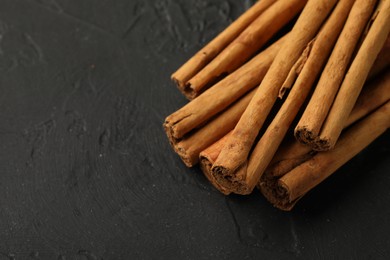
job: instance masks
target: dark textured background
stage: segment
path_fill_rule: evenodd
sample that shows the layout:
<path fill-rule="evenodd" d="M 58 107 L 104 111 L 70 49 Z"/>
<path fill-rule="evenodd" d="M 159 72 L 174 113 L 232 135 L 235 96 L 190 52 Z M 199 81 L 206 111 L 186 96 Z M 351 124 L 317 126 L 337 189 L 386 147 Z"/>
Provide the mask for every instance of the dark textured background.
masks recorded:
<path fill-rule="evenodd" d="M 390 254 L 390 192 L 389 133 L 383 136 L 300 202 L 293 212 L 287 213 L 275 209 L 256 192 L 248 197 L 222 196 L 209 185 L 198 168 L 188 170 L 171 150 L 162 129 L 162 123 L 165 117 L 187 102 L 169 80 L 169 75 L 207 41 L 251 5 L 252 1 L 218 0 L 0 0 L 0 259 L 196 259 L 240 259 L 341 258 L 387 258 Z"/>

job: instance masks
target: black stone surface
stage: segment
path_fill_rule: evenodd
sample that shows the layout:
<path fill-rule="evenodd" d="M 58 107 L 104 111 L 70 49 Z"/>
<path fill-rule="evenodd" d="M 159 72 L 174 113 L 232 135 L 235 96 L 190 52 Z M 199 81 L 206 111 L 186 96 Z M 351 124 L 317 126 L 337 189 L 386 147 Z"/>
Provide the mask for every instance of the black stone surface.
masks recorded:
<path fill-rule="evenodd" d="M 257 193 L 247 197 L 224 197 L 212 188 L 197 168 L 187 169 L 172 151 L 161 127 L 165 117 L 187 102 L 169 80 L 169 75 L 206 42 L 250 6 L 253 1 L 213 0 L 0 0 L 0 246 L 0 259 L 307 259 L 387 259 L 390 255 L 390 192 L 389 133 L 384 135 L 301 201 L 292 213 L 276 210 Z"/>

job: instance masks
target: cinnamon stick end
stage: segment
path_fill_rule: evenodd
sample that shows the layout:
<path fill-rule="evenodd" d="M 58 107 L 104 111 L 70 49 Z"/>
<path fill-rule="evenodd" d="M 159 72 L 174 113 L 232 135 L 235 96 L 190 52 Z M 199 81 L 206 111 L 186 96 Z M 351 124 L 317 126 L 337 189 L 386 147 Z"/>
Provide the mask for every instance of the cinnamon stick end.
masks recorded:
<path fill-rule="evenodd" d="M 316 151 L 328 151 L 333 149 L 335 145 L 334 142 L 332 142 L 330 138 L 324 138 L 318 137 L 312 144 L 312 149 Z"/>
<path fill-rule="evenodd" d="M 235 171 L 231 171 L 231 170 L 219 165 L 217 166 L 213 166 L 211 170 L 213 177 L 218 184 L 224 188 L 236 194 L 243 195 L 248 195 L 254 190 L 247 186 L 245 182 L 245 176 L 247 164 L 241 166 Z"/>
<path fill-rule="evenodd" d="M 226 168 L 222 166 L 212 166 L 211 171 L 214 178 L 218 184 L 227 189 L 232 190 L 232 189 L 234 186 L 234 177 L 227 168 Z"/>
<path fill-rule="evenodd" d="M 288 189 L 282 185 L 278 184 L 278 178 L 269 174 L 265 174 L 257 185 L 257 187 L 268 201 L 275 207 L 281 210 L 286 211 L 291 211 L 295 205 L 298 200 L 290 202 L 289 197 Z"/>
<path fill-rule="evenodd" d="M 179 156 L 187 167 L 191 167 L 195 166 L 198 162 L 198 156 L 197 154 L 193 154 L 189 153 L 185 147 L 182 147 L 181 138 L 176 138 L 174 129 L 168 118 L 167 118 L 163 125 L 163 127 L 165 131 L 169 141 L 170 145 Z"/>
<path fill-rule="evenodd" d="M 299 142 L 303 144 L 308 145 L 315 151 L 327 151 L 333 149 L 335 145 L 330 139 L 330 138 L 325 137 L 321 137 L 316 134 L 310 129 L 306 126 L 299 126 L 295 129 L 294 133 L 295 137 Z"/>
<path fill-rule="evenodd" d="M 199 162 L 200 164 L 201 169 L 205 176 L 212 185 L 215 188 L 220 192 L 225 195 L 227 195 L 231 194 L 231 191 L 230 191 L 217 183 L 212 174 L 211 167 L 212 169 L 212 163 L 205 157 L 200 156 Z"/>
<path fill-rule="evenodd" d="M 294 132 L 294 135 L 297 140 L 301 143 L 306 145 L 310 145 L 311 144 L 316 140 L 317 136 L 317 135 L 314 134 L 313 131 L 306 126 L 297 126 Z"/>
<path fill-rule="evenodd" d="M 167 119 L 169 118 L 167 118 L 163 124 L 163 127 L 170 143 L 173 148 L 178 141 L 178 139 L 174 137 L 174 132 L 170 123 Z"/>
<path fill-rule="evenodd" d="M 175 84 L 179 90 L 188 100 L 192 100 L 198 96 L 199 95 L 191 86 L 191 84 L 185 81 L 180 79 L 179 77 L 174 74 L 171 77 L 171 79 Z"/>
<path fill-rule="evenodd" d="M 171 79 L 179 89 L 180 89 L 184 88 L 185 84 L 185 82 L 179 78 L 176 74 L 175 72 L 173 75 L 172 73 Z"/>
<path fill-rule="evenodd" d="M 194 166 L 198 163 L 198 155 L 190 152 L 184 147 L 182 147 L 180 142 L 179 142 L 175 144 L 174 143 L 173 147 L 175 151 L 179 156 L 182 160 L 186 166 L 190 168 Z"/>
<path fill-rule="evenodd" d="M 187 83 L 181 90 L 183 94 L 188 100 L 192 100 L 199 96 L 199 92 L 198 92 L 192 87 L 191 83 Z"/>

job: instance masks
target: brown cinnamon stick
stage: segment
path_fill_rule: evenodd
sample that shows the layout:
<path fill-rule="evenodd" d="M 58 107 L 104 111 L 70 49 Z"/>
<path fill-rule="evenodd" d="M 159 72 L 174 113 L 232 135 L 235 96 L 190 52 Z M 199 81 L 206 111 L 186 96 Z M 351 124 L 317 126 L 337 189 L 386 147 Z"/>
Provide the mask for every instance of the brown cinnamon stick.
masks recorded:
<path fill-rule="evenodd" d="M 390 70 L 381 74 L 379 78 L 371 81 L 368 86 L 365 86 L 356 103 L 354 108 L 351 113 L 346 122 L 345 127 L 347 127 L 351 125 L 376 109 L 385 103 L 390 100 Z M 266 172 L 270 173 L 271 171 L 273 177 L 277 177 L 281 176 L 303 162 L 312 157 L 315 152 L 310 147 L 295 140 L 286 140 L 286 142 L 280 146 L 267 169 Z"/>
<path fill-rule="evenodd" d="M 317 138 L 339 88 L 343 80 L 356 46 L 370 18 L 375 6 L 377 0 L 357 0 L 354 4 L 344 27 L 326 66 L 323 72 L 312 96 L 295 130 L 295 135 L 298 140 L 305 144 L 310 144 Z"/>
<path fill-rule="evenodd" d="M 304 56 L 305 63 L 290 93 L 270 125 L 262 136 L 249 157 L 245 181 L 246 190 L 252 191 L 260 179 L 265 170 L 271 161 L 284 138 L 292 123 L 309 93 L 315 81 L 327 59 L 344 25 L 345 21 L 355 0 L 341 0 L 337 5 L 321 30 L 313 42 L 309 45 L 310 53 Z"/>
<path fill-rule="evenodd" d="M 211 171 L 212 166 L 219 154 L 231 132 L 229 132 L 229 133 L 200 153 L 199 157 L 199 161 L 201 169 L 205 176 L 214 187 L 218 190 L 225 195 L 230 195 L 231 191 L 225 188 L 218 183 L 214 177 Z"/>
<path fill-rule="evenodd" d="M 388 71 L 381 74 L 378 78 L 371 81 L 365 86 L 344 126 L 346 128 L 372 112 L 385 103 L 390 100 L 390 73 Z M 278 150 L 267 169 L 265 173 L 274 177 L 279 177 L 281 176 L 303 162 L 312 157 L 315 152 L 309 146 L 301 144 L 301 143 L 295 140 L 287 140 Z"/>
<path fill-rule="evenodd" d="M 354 106 L 370 70 L 378 54 L 382 48 L 386 40 L 390 30 L 390 0 L 381 0 L 375 15 L 375 19 L 372 24 L 370 29 L 349 69 L 325 122 L 319 138 L 313 145 L 313 149 L 321 151 L 322 150 L 328 150 L 334 147 L 345 123 Z"/>
<path fill-rule="evenodd" d="M 183 107 L 166 118 L 164 126 L 169 139 L 179 139 L 192 130 L 202 125 L 212 117 L 223 110 L 250 90 L 259 85 L 279 50 L 284 38 L 283 37 L 268 48 L 253 58 L 237 70 L 206 91 L 197 98 L 193 100 Z"/>
<path fill-rule="evenodd" d="M 309 191 L 335 172 L 339 168 L 351 159 L 387 130 L 390 126 L 390 102 L 387 103 L 360 122 L 355 125 L 344 133 L 337 144 L 334 150 L 329 151 L 316 154 L 313 158 L 301 164 L 286 174 L 278 180 L 274 188 L 276 200 L 279 204 L 275 204 L 276 207 L 285 210 L 291 210 L 297 201 Z"/>
<path fill-rule="evenodd" d="M 277 98 L 279 90 L 285 81 L 291 69 L 308 43 L 312 40 L 325 19 L 335 4 L 335 0 L 321 0 L 317 1 L 309 1 L 299 18 L 293 29 L 287 37 L 286 42 L 282 47 L 271 66 L 254 97 L 248 106 L 234 130 L 232 134 L 228 139 L 218 158 L 212 168 L 213 174 L 219 184 L 230 190 L 240 193 L 250 192 L 251 191 L 240 190 L 245 182 L 245 174 L 239 174 L 237 170 L 241 167 L 245 169 L 249 152 L 264 122 L 275 102 Z"/>
<path fill-rule="evenodd" d="M 185 93 L 188 98 L 193 99 L 203 91 L 210 85 L 215 83 L 218 78 L 223 75 L 232 72 L 239 67 L 253 55 L 285 25 L 302 10 L 307 0 L 279 0 L 267 9 L 254 21 L 230 44 L 205 67 L 190 79 L 184 90 Z"/>
<path fill-rule="evenodd" d="M 277 207 L 281 208 L 285 210 L 290 210 L 295 205 L 296 201 L 292 203 L 285 203 L 283 197 L 279 196 L 278 180 L 282 176 L 304 162 L 312 158 L 317 152 L 312 151 L 310 147 L 302 144 L 295 140 L 290 140 L 280 147 L 257 186 L 268 200 Z M 374 80 L 364 88 L 355 106 L 346 123 L 345 128 L 351 125 L 372 112 L 390 100 L 390 73 L 382 73 L 379 79 Z"/>
<path fill-rule="evenodd" d="M 281 145 L 276 153 L 262 178 L 261 182 L 266 181 L 271 184 L 286 173 L 305 161 L 311 158 L 315 154 L 310 147 L 302 144 L 294 139 L 287 141 Z M 386 72 L 381 74 L 379 78 L 375 79 L 365 86 L 350 116 L 346 122 L 345 128 L 349 126 L 373 111 L 385 103 L 390 99 L 390 73 Z M 216 188 L 226 195 L 232 192 L 218 184 L 211 172 L 211 168 L 221 151 L 231 132 L 215 143 L 200 153 L 200 165 L 205 175 Z"/>
<path fill-rule="evenodd" d="M 176 82 L 180 90 L 184 93 L 185 86 L 189 79 L 190 79 L 212 60 L 248 26 L 251 23 L 262 13 L 273 4 L 278 0 L 261 0 L 256 3 L 223 31 L 216 37 L 198 52 L 181 67 L 172 75 L 172 79 Z"/>
<path fill-rule="evenodd" d="M 221 138 L 226 134 L 233 129 L 236 124 L 249 103 L 256 90 L 252 90 L 243 97 L 201 128 L 188 136 L 185 136 L 182 140 L 171 139 L 171 143 L 174 149 L 178 154 L 186 165 L 186 166 L 191 167 L 198 163 L 199 153 Z"/>

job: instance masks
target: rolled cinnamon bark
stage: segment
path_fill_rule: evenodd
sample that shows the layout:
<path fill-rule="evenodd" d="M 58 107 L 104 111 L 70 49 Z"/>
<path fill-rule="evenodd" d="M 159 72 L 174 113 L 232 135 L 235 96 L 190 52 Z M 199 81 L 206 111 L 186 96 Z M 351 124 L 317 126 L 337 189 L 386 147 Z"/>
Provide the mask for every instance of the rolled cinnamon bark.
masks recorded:
<path fill-rule="evenodd" d="M 345 128 L 353 124 L 390 100 L 390 71 L 385 71 L 377 78 L 372 80 L 366 84 L 361 94 L 345 124 L 344 128 Z M 270 164 L 267 168 L 266 173 L 271 173 L 272 176 L 277 177 L 281 176 L 312 156 L 317 152 L 312 151 L 311 147 L 302 144 L 295 140 L 286 140 L 284 144 L 282 144 L 273 158 Z"/>
<path fill-rule="evenodd" d="M 344 127 L 348 127 L 370 113 L 390 100 L 390 70 L 381 74 L 380 77 L 369 82 L 364 88 Z M 282 144 L 273 158 L 269 166 L 267 167 L 266 174 L 276 177 L 281 176 L 295 167 L 313 156 L 316 152 L 312 150 L 309 146 L 302 144 L 295 140 L 286 140 L 284 144 Z"/>
<path fill-rule="evenodd" d="M 329 55 L 342 29 L 353 4 L 355 0 L 341 0 L 337 5 L 321 30 L 315 39 L 309 46 L 309 54 L 304 56 L 303 60 L 306 60 L 300 73 L 286 100 L 269 126 L 256 145 L 249 158 L 248 163 L 245 181 L 246 190 L 252 191 L 260 179 L 265 170 L 271 161 L 305 100 L 328 58 Z"/>
<path fill-rule="evenodd" d="M 275 57 L 285 37 L 283 37 L 249 61 L 240 68 L 225 78 L 183 107 L 166 118 L 164 124 L 169 139 L 177 139 L 181 138 L 192 130 L 200 126 L 234 102 L 250 90 L 259 85 Z"/>
<path fill-rule="evenodd" d="M 278 178 L 313 156 L 316 152 L 312 150 L 309 146 L 302 144 L 294 139 L 288 139 L 279 148 L 265 172 L 260 182 L 266 181 L 270 183 L 277 180 Z M 390 100 L 390 74 L 388 71 L 381 74 L 380 77 L 366 84 L 350 116 L 346 122 L 345 128 L 354 123 L 384 104 L 385 103 Z M 200 165 L 205 175 L 216 188 L 225 194 L 230 194 L 231 190 L 226 189 L 222 186 L 218 184 L 211 172 L 210 168 L 218 157 L 231 132 L 215 143 L 200 153 Z"/>
<path fill-rule="evenodd" d="M 230 190 L 226 189 L 217 182 L 212 174 L 211 169 L 213 164 L 217 158 L 221 150 L 227 139 L 231 133 L 230 131 L 229 133 L 200 153 L 199 157 L 199 161 L 201 169 L 205 176 L 214 187 L 218 190 L 225 195 L 229 195 L 231 192 Z"/>
<path fill-rule="evenodd" d="M 305 144 L 309 144 L 315 141 L 319 134 L 323 124 L 346 73 L 356 47 L 369 19 L 370 19 L 377 0 L 356 0 L 354 4 L 347 20 L 333 51 L 329 59 L 311 98 L 295 130 L 295 135 L 298 140 Z"/>
<path fill-rule="evenodd" d="M 384 45 L 390 30 L 390 0 L 381 0 L 375 15 L 375 18 L 368 33 L 356 55 L 338 93 L 324 124 L 319 137 L 313 144 L 313 149 L 320 151 L 332 149 L 335 145 L 341 133 L 343 127 L 356 102 L 370 70 L 378 54 Z"/>
<path fill-rule="evenodd" d="M 265 172 L 257 186 L 268 200 L 277 207 L 286 210 L 290 210 L 295 205 L 296 201 L 289 203 L 284 202 L 283 197 L 279 196 L 278 180 L 287 173 L 304 162 L 312 158 L 317 152 L 312 151 L 310 147 L 302 144 L 295 140 L 290 140 L 280 147 L 272 161 Z M 379 107 L 383 105 L 390 100 L 390 74 L 385 72 L 386 73 L 381 74 L 381 77 L 371 82 L 366 86 L 364 88 L 355 106 L 346 123 L 345 128 L 351 125 L 374 111 Z"/>
<path fill-rule="evenodd" d="M 193 99 L 209 86 L 215 83 L 215 81 L 223 75 L 233 72 L 252 56 L 285 25 L 295 17 L 302 9 L 308 0 L 279 0 L 267 9 L 254 21 L 230 44 L 204 68 L 192 78 L 188 82 L 184 91 L 188 98 Z"/>
<path fill-rule="evenodd" d="M 298 59 L 306 46 L 313 38 L 335 4 L 336 0 L 319 0 L 308 2 L 293 29 L 287 37 L 286 41 L 277 55 L 254 97 L 251 101 L 234 130 L 232 134 L 228 139 L 218 158 L 212 168 L 213 175 L 220 184 L 227 189 L 234 191 L 241 192 L 240 189 L 245 186 L 245 175 L 240 174 L 237 170 L 241 168 L 245 170 L 247 158 L 250 150 L 265 120 L 272 108 L 278 96 L 279 90 L 283 85 L 291 69 Z M 245 193 L 250 191 L 241 191 Z"/>
<path fill-rule="evenodd" d="M 272 191 L 273 204 L 277 207 L 283 210 L 291 210 L 298 200 L 308 192 L 332 174 L 339 168 L 351 159 L 387 130 L 390 126 L 390 102 L 387 103 L 345 132 L 340 139 L 334 150 L 319 153 L 290 171 L 275 182 L 271 183 L 261 183 L 261 187 L 263 194 Z M 262 187 L 269 185 L 265 191 Z M 269 193 L 265 197 L 270 198 Z"/>
<path fill-rule="evenodd" d="M 261 0 L 256 3 L 223 31 L 216 37 L 204 47 L 199 51 L 175 72 L 171 77 L 177 84 L 178 88 L 184 93 L 185 86 L 188 81 L 214 58 L 245 29 L 251 23 L 262 13 L 273 4 L 278 0 Z"/>
<path fill-rule="evenodd" d="M 181 158 L 186 165 L 186 166 L 191 167 L 198 163 L 199 153 L 221 138 L 226 134 L 233 129 L 236 124 L 249 103 L 255 92 L 255 89 L 248 93 L 243 97 L 201 128 L 180 140 L 171 139 L 171 143 L 175 151 Z"/>

